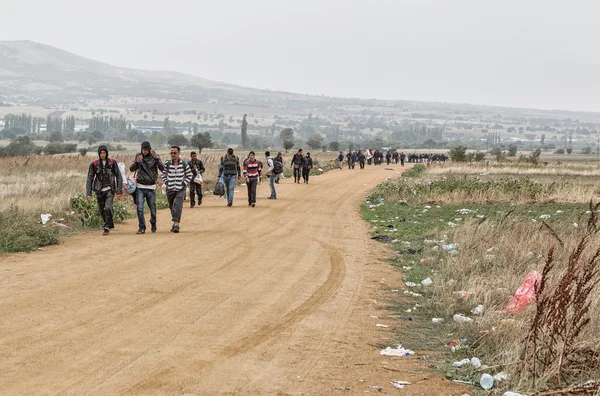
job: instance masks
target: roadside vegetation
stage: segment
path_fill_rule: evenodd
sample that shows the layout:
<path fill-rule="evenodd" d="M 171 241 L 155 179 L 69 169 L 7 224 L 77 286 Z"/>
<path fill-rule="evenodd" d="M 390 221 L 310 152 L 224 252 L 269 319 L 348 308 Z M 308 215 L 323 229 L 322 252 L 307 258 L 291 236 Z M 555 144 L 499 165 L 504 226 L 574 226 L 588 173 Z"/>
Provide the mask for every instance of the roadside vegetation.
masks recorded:
<path fill-rule="evenodd" d="M 598 391 L 598 384 L 581 386 L 589 380 L 600 380 L 600 299 L 597 286 L 600 239 L 597 216 L 600 193 L 596 184 L 598 168 L 592 165 L 468 165 L 446 164 L 441 166 L 415 166 L 400 179 L 386 181 L 371 192 L 362 208 L 363 217 L 371 224 L 375 238 L 389 244 L 396 253 L 388 260 L 403 273 L 404 294 L 391 299 L 401 323 L 397 326 L 398 342 L 422 355 L 429 355 L 430 362 L 452 380 L 475 384 L 475 394 L 485 373 L 495 377 L 493 391 L 499 394 L 507 390 L 529 394 L 548 389 L 560 388 L 559 394 L 594 394 L 565 392 L 590 392 L 590 386 Z M 513 296 L 529 276 L 531 292 L 513 301 Z"/>

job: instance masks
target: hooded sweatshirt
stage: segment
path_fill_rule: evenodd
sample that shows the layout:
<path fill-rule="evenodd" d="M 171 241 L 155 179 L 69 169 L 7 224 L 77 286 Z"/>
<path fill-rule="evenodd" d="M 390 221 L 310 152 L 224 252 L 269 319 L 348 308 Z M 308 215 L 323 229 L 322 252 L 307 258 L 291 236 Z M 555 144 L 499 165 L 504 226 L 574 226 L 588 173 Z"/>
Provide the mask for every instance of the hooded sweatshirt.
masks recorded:
<path fill-rule="evenodd" d="M 137 171 L 136 180 L 137 188 L 155 189 L 158 176 L 158 170 L 164 171 L 165 167 L 159 156 L 157 154 L 157 160 L 149 151 L 148 155 L 143 155 L 141 152 L 135 155 L 134 161 L 130 167 L 130 171 L 134 172 Z M 146 141 L 142 143 L 141 148 L 151 150 L 151 146 L 149 142 Z M 138 155 L 142 155 L 142 162 L 137 162 Z"/>
<path fill-rule="evenodd" d="M 116 161 L 109 157 L 108 148 L 102 144 L 98 149 L 98 159 L 93 161 L 89 166 L 88 175 L 86 186 L 86 195 L 91 196 L 92 191 L 96 192 L 105 191 L 120 192 L 122 189 L 122 177 Z M 105 160 L 100 159 L 100 151 L 105 151 L 107 155 Z"/>

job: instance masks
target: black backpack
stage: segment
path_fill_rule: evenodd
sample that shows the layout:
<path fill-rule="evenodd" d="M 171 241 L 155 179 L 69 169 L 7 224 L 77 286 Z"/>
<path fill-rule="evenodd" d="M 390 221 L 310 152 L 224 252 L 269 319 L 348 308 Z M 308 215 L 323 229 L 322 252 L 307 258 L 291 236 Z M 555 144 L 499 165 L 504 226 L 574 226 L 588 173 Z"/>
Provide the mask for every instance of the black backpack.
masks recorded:
<path fill-rule="evenodd" d="M 274 159 L 273 162 L 273 173 L 275 174 L 279 174 L 283 173 L 283 163 L 280 161 Z"/>

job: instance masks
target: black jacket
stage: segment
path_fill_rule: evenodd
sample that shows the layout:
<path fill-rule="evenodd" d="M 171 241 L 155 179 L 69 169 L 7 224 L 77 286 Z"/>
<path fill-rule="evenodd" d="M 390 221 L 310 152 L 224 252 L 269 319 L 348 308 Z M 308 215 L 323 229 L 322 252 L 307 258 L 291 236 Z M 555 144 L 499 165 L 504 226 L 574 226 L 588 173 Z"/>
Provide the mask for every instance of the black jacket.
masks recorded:
<path fill-rule="evenodd" d="M 98 153 L 104 149 L 107 153 L 106 163 L 105 165 L 101 159 L 93 160 L 89 167 L 86 188 L 86 196 L 91 196 L 92 191 L 97 192 L 101 191 L 104 187 L 110 187 L 112 192 L 120 194 L 122 190 L 122 177 L 116 161 L 108 156 L 108 149 L 104 146 L 99 146 Z"/>
<path fill-rule="evenodd" d="M 194 161 L 190 160 L 187 163 L 188 167 L 192 170 L 193 178 L 197 177 L 197 173 L 202 174 L 205 172 L 205 168 L 202 161 L 199 159 L 197 159 L 194 164 Z"/>
<path fill-rule="evenodd" d="M 313 161 L 311 157 L 305 157 L 304 160 L 303 164 L 302 164 L 304 169 L 312 169 L 313 165 Z"/>
<path fill-rule="evenodd" d="M 152 186 L 156 184 L 158 176 L 158 170 L 164 171 L 165 167 L 163 163 L 157 155 L 158 159 L 155 159 L 152 154 L 149 153 L 148 155 L 142 157 L 142 161 L 138 163 L 136 160 L 138 156 L 143 154 L 139 153 L 135 155 L 134 161 L 130 167 L 130 171 L 134 172 L 137 171 L 136 179 L 136 183 L 149 186 Z"/>

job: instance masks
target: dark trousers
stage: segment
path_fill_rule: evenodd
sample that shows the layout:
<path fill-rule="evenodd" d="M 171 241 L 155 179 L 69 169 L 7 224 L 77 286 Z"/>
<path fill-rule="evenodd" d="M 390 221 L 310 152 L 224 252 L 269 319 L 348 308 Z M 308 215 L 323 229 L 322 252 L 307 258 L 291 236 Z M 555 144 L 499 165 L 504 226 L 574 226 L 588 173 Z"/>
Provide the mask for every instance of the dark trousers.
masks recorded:
<path fill-rule="evenodd" d="M 297 180 L 299 183 L 301 176 L 301 167 L 297 165 L 294 165 L 294 179 L 295 183 Z"/>
<path fill-rule="evenodd" d="M 178 191 L 172 190 L 167 190 L 167 196 L 172 217 L 172 222 L 180 222 L 186 191 L 184 187 L 184 189 Z"/>
<path fill-rule="evenodd" d="M 151 225 L 156 225 L 156 190 L 139 188 L 135 191 L 136 198 L 135 200 L 137 207 L 137 214 L 138 218 L 139 228 L 144 230 L 146 229 L 146 225 L 144 213 L 144 203 L 147 202 L 150 211 L 151 217 L 150 221 Z"/>
<path fill-rule="evenodd" d="M 190 205 L 194 207 L 196 203 L 195 199 L 197 194 L 198 198 L 198 205 L 202 204 L 203 195 L 202 190 L 202 184 L 198 184 L 192 181 L 189 185 L 190 193 Z"/>
<path fill-rule="evenodd" d="M 113 207 L 114 195 L 111 189 L 107 191 L 100 191 L 96 192 L 96 196 L 100 214 L 104 221 L 104 228 L 114 228 L 113 213 L 114 215 Z"/>
<path fill-rule="evenodd" d="M 364 169 L 365 167 L 365 161 L 361 161 L 359 162 L 360 166 L 360 169 Z"/>
<path fill-rule="evenodd" d="M 372 163 L 372 158 L 369 158 L 367 161 L 368 165 L 371 165 Z"/>
<path fill-rule="evenodd" d="M 401 166 L 404 166 L 405 162 L 405 159 L 401 159 L 400 162 L 401 160 Z"/>
<path fill-rule="evenodd" d="M 303 168 L 302 171 L 302 176 L 304 180 L 305 183 L 308 183 L 309 179 L 310 171 L 311 170 L 307 168 Z"/>
<path fill-rule="evenodd" d="M 258 178 L 249 178 L 247 183 L 248 195 L 248 200 L 249 204 L 257 203 L 256 202 L 256 195 L 258 180 Z"/>
<path fill-rule="evenodd" d="M 387 165 L 390 165 L 390 158 L 387 158 L 386 161 L 387 161 Z"/>

